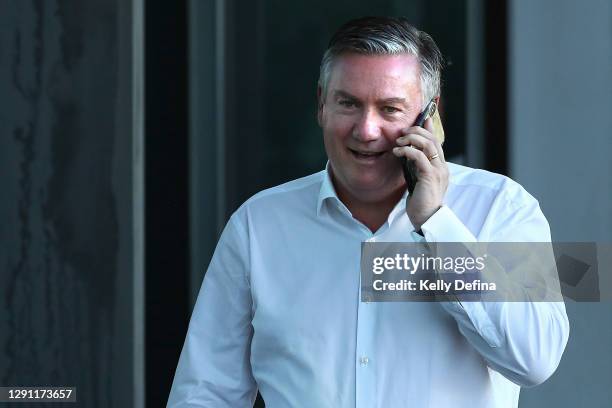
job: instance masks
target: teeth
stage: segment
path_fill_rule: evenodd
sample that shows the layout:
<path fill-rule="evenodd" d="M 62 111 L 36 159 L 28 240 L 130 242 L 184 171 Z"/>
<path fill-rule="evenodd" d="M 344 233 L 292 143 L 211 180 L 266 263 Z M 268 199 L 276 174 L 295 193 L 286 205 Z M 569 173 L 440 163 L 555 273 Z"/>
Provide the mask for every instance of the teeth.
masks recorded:
<path fill-rule="evenodd" d="M 375 156 L 381 154 L 379 153 L 368 153 L 360 152 L 356 152 L 357 154 L 365 156 Z"/>

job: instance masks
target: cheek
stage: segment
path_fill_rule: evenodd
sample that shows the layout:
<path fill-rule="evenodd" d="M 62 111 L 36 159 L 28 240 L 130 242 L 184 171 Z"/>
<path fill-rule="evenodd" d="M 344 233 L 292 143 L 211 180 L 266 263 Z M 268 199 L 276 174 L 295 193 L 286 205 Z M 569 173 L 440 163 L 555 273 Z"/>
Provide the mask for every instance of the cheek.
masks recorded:
<path fill-rule="evenodd" d="M 387 127 L 384 133 L 386 138 L 390 145 L 391 144 L 396 145 L 396 139 L 403 135 L 402 130 L 407 128 L 411 126 L 404 123 L 396 123 L 398 124 L 393 124 Z"/>
<path fill-rule="evenodd" d="M 338 159 L 343 156 L 344 146 L 345 145 L 344 140 L 340 135 L 340 133 L 334 131 L 333 129 L 327 128 L 324 133 L 324 143 L 326 151 L 329 157 Z"/>
<path fill-rule="evenodd" d="M 353 122 L 350 118 L 346 117 L 334 117 L 330 115 L 327 120 L 324 127 L 324 131 L 329 139 L 333 139 L 334 143 L 342 142 L 350 137 L 352 130 L 353 126 Z"/>

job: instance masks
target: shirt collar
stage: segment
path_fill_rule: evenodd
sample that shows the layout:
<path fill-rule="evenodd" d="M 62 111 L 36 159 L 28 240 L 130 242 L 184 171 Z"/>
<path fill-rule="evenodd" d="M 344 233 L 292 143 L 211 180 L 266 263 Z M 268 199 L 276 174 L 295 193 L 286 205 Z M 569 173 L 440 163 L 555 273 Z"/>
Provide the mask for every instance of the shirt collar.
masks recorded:
<path fill-rule="evenodd" d="M 398 214 L 400 214 L 405 213 L 406 207 L 406 203 L 408 195 L 408 191 L 407 188 L 399 201 L 395 206 L 391 212 L 388 217 L 388 221 L 391 222 L 395 219 Z"/>
<path fill-rule="evenodd" d="M 330 165 L 329 161 L 327 161 L 323 175 L 323 179 L 321 185 L 317 202 L 317 215 L 319 216 L 324 202 L 328 199 L 336 199 L 339 203 L 341 202 L 338 197 L 332 182 L 329 169 Z M 389 215 L 388 220 L 391 221 L 400 213 L 404 213 L 406 206 L 406 202 L 408 191 L 406 190 L 401 198 Z"/>
<path fill-rule="evenodd" d="M 339 200 L 335 191 L 335 189 L 331 180 L 331 176 L 329 170 L 330 163 L 328 161 L 323 172 L 323 178 L 319 193 L 319 196 L 317 202 L 317 215 L 320 215 L 321 209 L 325 200 L 329 198 Z"/>

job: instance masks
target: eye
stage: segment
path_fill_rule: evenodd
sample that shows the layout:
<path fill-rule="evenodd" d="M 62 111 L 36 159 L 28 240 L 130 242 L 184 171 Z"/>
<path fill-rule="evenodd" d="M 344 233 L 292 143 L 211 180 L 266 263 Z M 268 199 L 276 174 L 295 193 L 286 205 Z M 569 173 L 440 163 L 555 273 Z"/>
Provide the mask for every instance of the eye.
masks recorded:
<path fill-rule="evenodd" d="M 401 109 L 391 106 L 384 106 L 383 109 L 384 112 L 388 114 L 391 114 L 396 113 L 401 111 Z"/>
<path fill-rule="evenodd" d="M 340 105 L 346 108 L 352 108 L 356 106 L 356 104 L 354 101 L 346 99 L 342 99 L 337 102 L 340 104 Z"/>

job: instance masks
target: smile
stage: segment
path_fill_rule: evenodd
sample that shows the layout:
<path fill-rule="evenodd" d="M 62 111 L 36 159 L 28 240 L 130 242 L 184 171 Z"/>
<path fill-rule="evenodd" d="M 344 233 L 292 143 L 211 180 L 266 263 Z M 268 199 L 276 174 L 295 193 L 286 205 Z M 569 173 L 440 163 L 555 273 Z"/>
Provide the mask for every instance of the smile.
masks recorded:
<path fill-rule="evenodd" d="M 386 152 L 372 152 L 360 151 L 354 150 L 349 148 L 349 149 L 353 156 L 354 157 L 360 160 L 373 161 L 383 155 Z"/>

